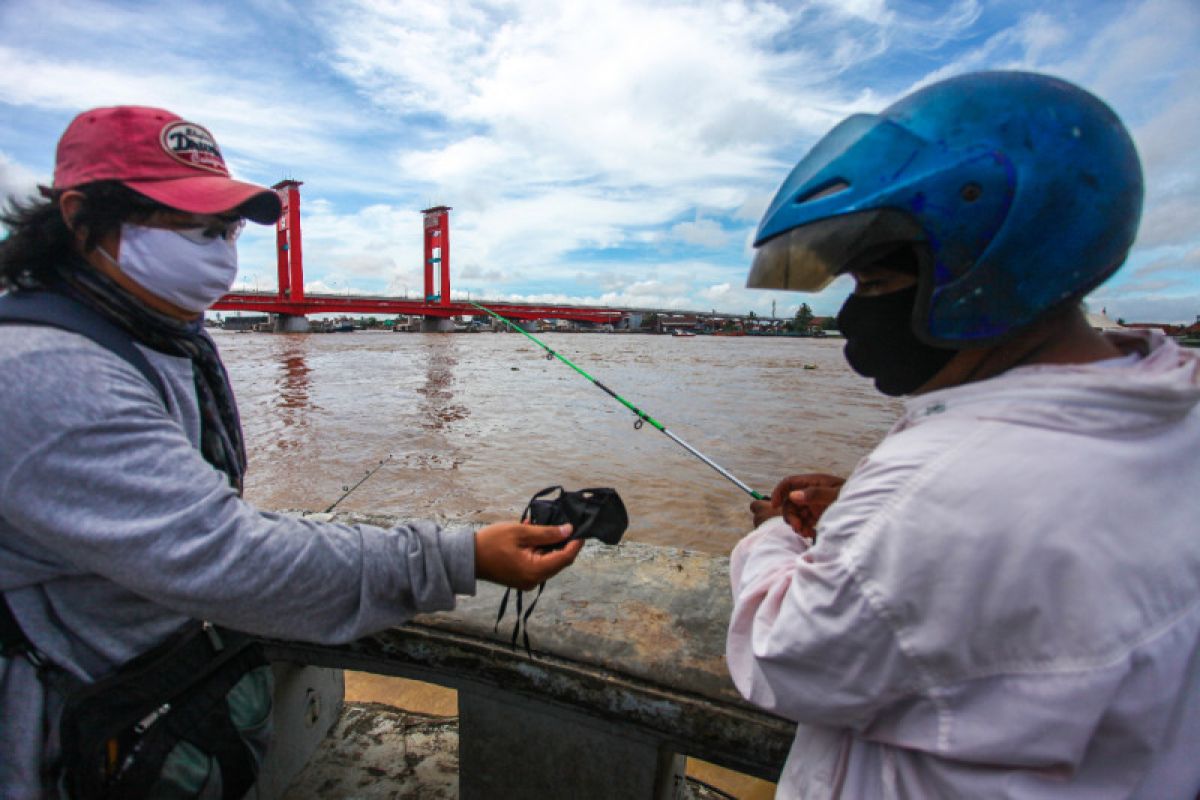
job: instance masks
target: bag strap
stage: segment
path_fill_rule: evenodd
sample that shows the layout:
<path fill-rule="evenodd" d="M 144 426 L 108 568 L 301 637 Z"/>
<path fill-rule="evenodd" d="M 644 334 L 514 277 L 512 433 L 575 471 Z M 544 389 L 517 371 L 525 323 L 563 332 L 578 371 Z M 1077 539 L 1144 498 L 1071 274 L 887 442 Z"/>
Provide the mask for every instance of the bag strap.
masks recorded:
<path fill-rule="evenodd" d="M 155 389 L 166 406 L 167 394 L 161 377 L 141 351 L 135 346 L 133 337 L 95 310 L 64 295 L 48 290 L 11 292 L 0 296 L 0 323 L 38 325 L 58 328 L 84 336 L 121 358 L 138 370 Z"/>
<path fill-rule="evenodd" d="M 9 659 L 29 651 L 30 643 L 17 622 L 9 607 L 6 599 L 0 593 L 0 656 Z"/>
<path fill-rule="evenodd" d="M 25 324 L 52 327 L 82 335 L 121 358 L 138 370 L 155 389 L 163 403 L 167 405 L 167 393 L 161 377 L 145 356 L 134 344 L 132 337 L 96 311 L 64 295 L 49 291 L 31 291 L 9 292 L 0 296 L 0 324 Z M 32 652 L 31 642 L 20 627 L 6 601 L 0 593 L 0 654 L 7 658 L 13 655 Z"/>

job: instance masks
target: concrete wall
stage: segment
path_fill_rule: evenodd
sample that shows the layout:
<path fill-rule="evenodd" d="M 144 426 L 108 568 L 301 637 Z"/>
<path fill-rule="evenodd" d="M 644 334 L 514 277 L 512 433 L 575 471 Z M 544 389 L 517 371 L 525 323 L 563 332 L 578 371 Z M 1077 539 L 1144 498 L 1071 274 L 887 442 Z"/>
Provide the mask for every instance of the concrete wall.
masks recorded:
<path fill-rule="evenodd" d="M 274 317 L 274 332 L 279 333 L 301 333 L 310 331 L 309 320 L 304 316 L 296 316 L 284 314 L 271 315 Z"/>
<path fill-rule="evenodd" d="M 454 322 L 451 318 L 429 317 L 422 317 L 420 327 L 421 332 L 452 332 L 454 329 Z"/>
<path fill-rule="evenodd" d="M 222 329 L 234 331 L 252 330 L 255 325 L 267 323 L 269 319 L 268 315 L 241 316 L 229 316 L 224 318 L 222 324 Z"/>
<path fill-rule="evenodd" d="M 590 800 L 627 797 L 659 798 L 677 781 L 683 755 L 772 781 L 776 780 L 794 733 L 794 724 L 765 713 L 742 700 L 729 679 L 724 658 L 725 634 L 731 608 L 727 558 L 634 543 L 611 547 L 589 542 L 574 566 L 548 582 L 527 627 L 532 652 L 511 643 L 514 604 L 510 599 L 508 617 L 495 629 L 503 588 L 480 582 L 476 596 L 462 598 L 454 611 L 418 616 L 411 623 L 338 648 L 277 641 L 268 644 L 273 656 L 437 683 L 458 689 L 460 701 L 459 750 L 464 755 L 459 787 L 462 798 L 495 796 L 545 798 L 546 792 Z M 395 519 L 339 513 L 336 520 L 390 526 Z M 514 749 L 538 755 L 516 765 Z M 508 747 L 502 741 L 509 731 L 519 743 Z M 595 763 L 576 767 L 582 757 Z"/>

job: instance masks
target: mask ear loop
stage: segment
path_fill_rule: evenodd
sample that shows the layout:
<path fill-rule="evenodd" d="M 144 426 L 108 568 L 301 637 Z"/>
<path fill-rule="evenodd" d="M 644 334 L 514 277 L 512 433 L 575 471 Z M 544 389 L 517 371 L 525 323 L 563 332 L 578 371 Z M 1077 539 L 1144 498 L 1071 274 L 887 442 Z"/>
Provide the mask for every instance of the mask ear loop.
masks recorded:
<path fill-rule="evenodd" d="M 506 611 L 510 595 L 515 591 L 516 601 L 516 617 L 509 644 L 515 648 L 518 636 L 521 631 L 523 594 L 522 590 L 515 590 L 506 587 L 494 626 L 493 632 L 498 633 L 499 624 Z M 526 631 L 524 639 L 526 651 L 531 657 L 528 635 Z M 528 612 L 533 612 L 531 606 Z M 524 616 L 527 620 L 528 613 Z M 540 587 L 538 596 L 540 597 Z"/>
<path fill-rule="evenodd" d="M 523 591 L 507 588 L 502 599 L 494 627 L 494 633 L 498 633 L 498 626 L 506 611 L 510 595 L 515 591 L 516 605 L 516 616 L 510 640 L 510 645 L 515 648 L 518 636 L 522 637 L 524 648 L 528 657 L 532 658 L 532 653 L 528 630 L 528 621 L 534 609 L 544 590 L 546 583 L 542 582 L 539 586 L 537 593 L 527 609 L 523 609 Z M 561 496 L 564 492 L 561 486 L 554 486 L 543 490 L 535 494 L 528 503 L 521 516 L 521 521 L 527 524 L 531 519 L 533 501 L 557 490 Z"/>
<path fill-rule="evenodd" d="M 521 632 L 522 620 L 523 592 L 515 589 L 516 607 L 515 619 L 510 641 L 510 645 L 515 648 L 518 637 Z M 515 591 L 510 587 L 505 590 L 500 606 L 493 632 L 498 633 L 499 624 L 506 612 L 510 596 Z M 530 500 L 521 516 L 522 523 L 528 523 L 531 519 L 533 501 L 553 490 L 549 489 L 538 493 Z M 527 631 L 526 630 L 524 641 L 527 654 L 531 655 Z"/>
<path fill-rule="evenodd" d="M 522 628 L 523 642 L 527 655 L 532 659 L 532 655 L 528 631 L 528 621 L 534 610 L 546 586 L 546 582 L 544 581 L 539 585 L 537 593 L 522 617 L 521 612 L 522 595 L 518 591 L 517 598 L 517 615 L 519 619 L 518 624 Z M 600 511 L 600 504 L 588 504 L 591 508 L 582 522 L 577 526 L 571 538 L 581 538 L 595 521 Z M 560 499 L 568 493 L 559 486 L 554 488 L 560 492 Z M 515 647 L 517 632 L 515 626 L 511 644 Z M 549 492 L 545 490 L 535 495 L 535 499 Z M 584 490 L 576 493 L 581 495 L 594 490 Z M 532 506 L 531 500 L 526 513 Z"/>
<path fill-rule="evenodd" d="M 493 632 L 498 634 L 498 627 L 506 612 L 510 596 L 514 589 L 510 587 L 505 589 L 494 626 Z M 517 619 L 512 633 L 511 644 L 515 646 L 520 624 L 520 614 L 522 598 L 522 592 L 518 589 L 516 594 L 517 610 Z M 533 501 L 546 492 L 545 490 L 532 497 L 521 515 L 521 523 L 527 523 L 531 519 L 532 505 Z"/>
<path fill-rule="evenodd" d="M 539 585 L 537 593 L 522 617 L 521 614 L 521 593 L 518 593 L 517 604 L 517 612 L 522 629 L 523 641 L 524 647 L 528 657 L 532 658 L 532 654 L 528 632 L 528 621 L 534 610 L 544 590 L 546 583 L 543 582 Z M 515 647 L 516 632 L 514 628 L 514 633 L 512 643 Z"/>

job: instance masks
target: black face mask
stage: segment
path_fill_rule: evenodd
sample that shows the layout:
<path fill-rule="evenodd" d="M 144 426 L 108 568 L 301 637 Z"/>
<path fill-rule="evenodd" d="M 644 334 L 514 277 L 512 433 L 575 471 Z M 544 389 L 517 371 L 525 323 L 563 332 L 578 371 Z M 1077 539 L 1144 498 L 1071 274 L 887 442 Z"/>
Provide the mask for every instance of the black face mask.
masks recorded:
<path fill-rule="evenodd" d="M 838 328 L 846 338 L 844 354 L 849 365 L 861 376 L 873 378 L 879 391 L 890 396 L 909 395 L 929 380 L 956 354 L 956 350 L 933 347 L 919 340 L 912 331 L 911 316 L 918 292 L 915 285 L 910 288 L 872 297 L 849 296 L 837 316 Z"/>

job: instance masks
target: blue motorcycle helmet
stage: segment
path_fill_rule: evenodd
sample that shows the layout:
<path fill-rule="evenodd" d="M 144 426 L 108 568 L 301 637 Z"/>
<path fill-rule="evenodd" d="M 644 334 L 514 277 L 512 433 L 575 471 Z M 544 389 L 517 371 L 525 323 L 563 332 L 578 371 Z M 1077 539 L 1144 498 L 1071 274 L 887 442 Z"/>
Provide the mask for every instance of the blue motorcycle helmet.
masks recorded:
<path fill-rule="evenodd" d="M 760 223 L 747 287 L 818 292 L 838 275 L 910 244 L 918 255 L 918 292 L 912 315 L 913 333 L 929 345 L 957 349 L 996 343 L 1079 299 L 1107 279 L 1125 260 L 1136 234 L 1142 206 L 1143 184 L 1140 164 L 1132 139 L 1115 113 L 1098 98 L 1068 82 L 1041 74 L 1005 71 L 971 73 L 935 83 L 905 97 L 878 114 L 855 114 L 836 126 L 799 162 L 781 186 Z"/>

